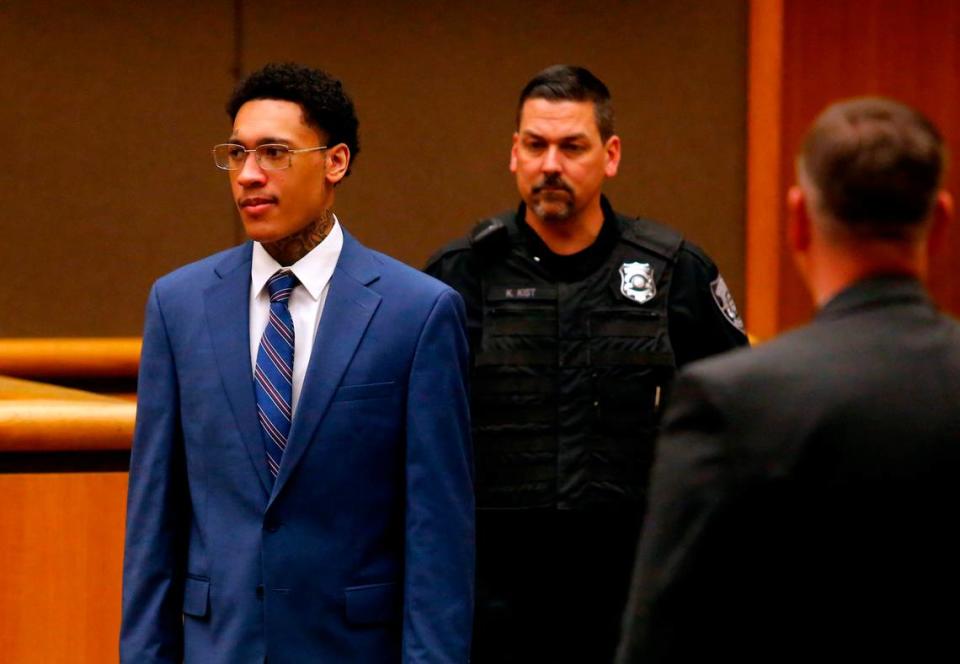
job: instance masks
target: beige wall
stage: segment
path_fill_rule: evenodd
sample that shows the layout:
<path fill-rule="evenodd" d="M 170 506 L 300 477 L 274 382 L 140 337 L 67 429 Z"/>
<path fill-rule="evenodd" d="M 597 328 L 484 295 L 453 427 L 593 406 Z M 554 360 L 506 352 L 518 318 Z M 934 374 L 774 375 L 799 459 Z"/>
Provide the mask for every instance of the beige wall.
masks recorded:
<path fill-rule="evenodd" d="M 613 94 L 624 151 L 622 169 L 606 190 L 619 210 L 658 218 L 679 228 L 716 258 L 737 296 L 743 292 L 746 9 L 744 1 L 595 0 L 588 2 L 406 2 L 354 3 L 230 0 L 148 2 L 0 2 L 0 76 L 4 90 L 0 126 L 5 127 L 0 213 L 3 226 L 0 336 L 139 334 L 146 291 L 155 278 L 181 264 L 238 242 L 242 236 L 223 175 L 213 168 L 208 147 L 228 136 L 229 125 L 223 109 L 237 57 L 246 72 L 271 60 L 298 60 L 341 76 L 356 102 L 361 122 L 362 151 L 353 174 L 338 192 L 337 210 L 347 227 L 364 242 L 418 266 L 443 242 L 464 233 L 477 218 L 516 205 L 516 192 L 506 165 L 516 97 L 524 83 L 540 68 L 559 61 L 586 65 L 607 82 Z"/>

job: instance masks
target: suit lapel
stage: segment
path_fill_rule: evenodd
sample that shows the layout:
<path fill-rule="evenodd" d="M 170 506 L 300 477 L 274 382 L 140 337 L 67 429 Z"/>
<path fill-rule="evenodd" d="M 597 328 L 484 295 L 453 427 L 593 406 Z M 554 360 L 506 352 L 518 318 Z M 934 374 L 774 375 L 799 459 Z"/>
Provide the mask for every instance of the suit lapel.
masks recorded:
<path fill-rule="evenodd" d="M 295 415 L 271 498 L 272 503 L 311 442 L 337 388 L 381 300 L 378 294 L 366 287 L 380 276 L 370 252 L 344 231 L 344 242 L 338 262 L 331 279 L 329 290 L 319 324 Z"/>
<path fill-rule="evenodd" d="M 204 292 L 207 322 L 224 390 L 230 404 L 237 427 L 265 493 L 269 495 L 271 482 L 266 466 L 263 439 L 258 421 L 250 358 L 249 321 L 249 294 L 252 244 L 248 243 L 228 255 L 214 270 L 221 279 Z"/>

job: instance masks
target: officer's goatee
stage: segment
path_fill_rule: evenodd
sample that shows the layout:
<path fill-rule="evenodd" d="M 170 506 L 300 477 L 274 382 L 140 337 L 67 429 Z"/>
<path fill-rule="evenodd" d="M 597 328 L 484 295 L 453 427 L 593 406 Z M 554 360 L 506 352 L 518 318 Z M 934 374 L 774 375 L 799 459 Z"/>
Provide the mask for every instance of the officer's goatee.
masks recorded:
<path fill-rule="evenodd" d="M 548 175 L 540 182 L 532 188 L 532 208 L 534 213 L 542 219 L 549 221 L 563 221 L 569 218 L 573 214 L 574 193 L 573 188 L 557 173 Z"/>

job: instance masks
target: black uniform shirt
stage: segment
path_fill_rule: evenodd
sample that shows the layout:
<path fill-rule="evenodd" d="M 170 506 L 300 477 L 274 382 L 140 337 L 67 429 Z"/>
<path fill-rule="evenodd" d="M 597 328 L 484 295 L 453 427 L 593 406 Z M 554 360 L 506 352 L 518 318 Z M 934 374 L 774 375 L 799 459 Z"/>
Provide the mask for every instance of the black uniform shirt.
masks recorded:
<path fill-rule="evenodd" d="M 585 392 L 568 383 L 584 373 L 576 368 L 535 368 L 557 381 L 566 381 L 549 404 L 571 418 L 559 418 L 547 453 L 524 434 L 539 421 L 534 413 L 512 420 L 515 408 L 491 409 L 480 394 L 481 409 L 474 409 L 478 499 L 477 530 L 478 579 L 473 661 L 479 664 L 523 662 L 605 662 L 613 658 L 642 515 L 654 423 L 644 415 L 643 398 L 609 392 L 643 393 L 630 371 L 650 368 L 612 361 L 597 369 L 608 374 L 610 390 L 598 394 L 605 411 L 581 412 L 575 397 Z M 735 307 L 713 261 L 699 248 L 660 226 L 619 216 L 603 198 L 604 221 L 595 243 L 574 255 L 555 255 L 525 222 L 522 204 L 512 222 L 515 229 L 503 242 L 465 239 L 453 242 L 431 258 L 425 271 L 458 290 L 465 300 L 471 347 L 476 357 L 482 355 L 484 304 L 483 283 L 502 264 L 520 265 L 516 286 L 545 281 L 557 283 L 559 321 L 564 306 L 582 310 L 581 320 L 610 309 L 614 293 L 622 293 L 623 261 L 656 262 L 658 270 L 669 269 L 665 303 L 660 299 L 636 310 L 656 311 L 658 326 L 654 351 L 668 357 L 656 371 L 668 378 L 676 366 L 748 343 Z M 575 330 L 558 328 L 558 339 L 542 345 L 574 342 L 585 333 L 582 324 Z M 670 236 L 669 252 L 639 239 Z M 491 377 L 474 375 L 474 400 Z M 502 379 L 521 393 L 525 390 L 506 373 Z M 515 481 L 514 492 L 492 493 Z M 629 342 L 614 340 L 619 350 L 630 348 Z M 624 298 L 620 313 L 634 307 Z M 474 367 L 477 375 L 492 367 Z M 486 250 L 500 252 L 491 260 Z M 561 300 L 563 292 L 578 294 Z"/>
<path fill-rule="evenodd" d="M 716 266 L 703 250 L 688 241 L 684 240 L 677 255 L 668 304 L 668 322 L 669 334 L 678 367 L 699 359 L 747 344 L 741 320 Z M 620 231 L 616 217 L 607 200 L 603 197 L 604 222 L 596 241 L 584 250 L 571 255 L 559 255 L 552 252 L 525 220 L 525 206 L 521 202 L 514 221 L 530 251 L 549 275 L 558 282 L 577 281 L 603 267 L 614 246 L 620 241 Z M 481 267 L 468 239 L 455 240 L 431 257 L 425 269 L 427 273 L 443 281 L 460 292 L 465 301 L 472 348 L 476 348 L 482 325 Z"/>

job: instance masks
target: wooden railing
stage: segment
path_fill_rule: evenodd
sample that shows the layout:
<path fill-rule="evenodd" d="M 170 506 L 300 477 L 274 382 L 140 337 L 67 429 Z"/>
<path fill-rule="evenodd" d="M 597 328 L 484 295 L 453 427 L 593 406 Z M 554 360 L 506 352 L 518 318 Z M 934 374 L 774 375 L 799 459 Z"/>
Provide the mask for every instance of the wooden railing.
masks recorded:
<path fill-rule="evenodd" d="M 87 452 L 111 450 L 129 450 L 132 439 L 136 406 L 132 402 L 73 389 L 0 376 L 0 452 Z"/>
<path fill-rule="evenodd" d="M 135 396 L 141 341 L 140 337 L 117 337 L 113 338 L 34 338 L 0 339 L 0 376 L 17 377 L 121 397 L 133 401 Z"/>
<path fill-rule="evenodd" d="M 127 475 L 125 470 L 133 432 L 136 406 L 132 401 L 18 378 L 0 377 L 0 534 L 0 660 L 27 664 L 44 662 L 101 663 L 116 662 L 120 614 L 121 574 Z M 139 340 L 0 340 L 0 371 L 62 379 L 82 378 L 85 372 L 129 380 L 135 378 Z"/>
<path fill-rule="evenodd" d="M 24 377 L 39 379 L 71 377 L 110 378 L 136 377 L 142 340 L 138 337 L 118 337 L 114 338 L 34 338 L 0 339 L 0 375 Z"/>

